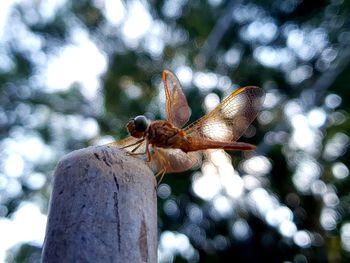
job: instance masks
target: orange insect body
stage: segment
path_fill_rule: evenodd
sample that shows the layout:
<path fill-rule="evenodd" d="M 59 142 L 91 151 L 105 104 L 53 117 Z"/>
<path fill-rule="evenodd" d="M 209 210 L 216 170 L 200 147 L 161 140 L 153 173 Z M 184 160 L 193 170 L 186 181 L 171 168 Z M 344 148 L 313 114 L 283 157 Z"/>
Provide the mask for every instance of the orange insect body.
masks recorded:
<path fill-rule="evenodd" d="M 146 138 L 149 142 L 151 144 L 157 147 L 168 148 L 179 148 L 181 149 L 185 141 L 185 135 L 184 131 L 174 126 L 168 121 L 158 120 L 160 121 L 155 121 L 151 123 L 147 133 Z"/>
<path fill-rule="evenodd" d="M 169 148 L 180 149 L 185 153 L 193 151 L 203 150 L 208 149 L 219 149 L 221 148 L 227 150 L 251 150 L 255 149 L 255 146 L 249 144 L 236 142 L 230 143 L 217 141 L 207 140 L 200 140 L 195 137 L 187 135 L 185 131 L 174 126 L 168 121 L 158 120 L 151 123 L 145 138 L 152 145 L 158 147 L 165 148 Z"/>
<path fill-rule="evenodd" d="M 127 126 L 128 131 L 131 136 L 123 140 L 112 143 L 112 144 L 130 151 L 131 155 L 147 154 L 150 167 L 159 173 L 172 172 L 179 172 L 187 170 L 198 164 L 200 161 L 199 153 L 204 150 L 211 149 L 236 150 L 254 150 L 256 146 L 246 143 L 237 141 L 255 118 L 262 103 L 264 94 L 260 88 L 254 87 L 247 87 L 238 89 L 229 96 L 219 105 L 212 111 L 194 123 L 183 129 L 180 128 L 188 121 L 190 114 L 190 110 L 178 80 L 173 73 L 167 70 L 163 71 L 163 81 L 166 97 L 166 110 L 167 120 L 163 120 L 149 121 L 145 116 L 138 116 L 130 120 Z"/>

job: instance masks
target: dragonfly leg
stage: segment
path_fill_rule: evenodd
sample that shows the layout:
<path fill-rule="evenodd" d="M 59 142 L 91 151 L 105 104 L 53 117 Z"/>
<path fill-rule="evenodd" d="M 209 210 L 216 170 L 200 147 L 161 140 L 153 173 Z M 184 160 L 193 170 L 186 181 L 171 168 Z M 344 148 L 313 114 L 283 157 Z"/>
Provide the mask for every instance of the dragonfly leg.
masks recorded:
<path fill-rule="evenodd" d="M 120 149 L 124 149 L 138 144 L 140 145 L 135 148 L 137 149 L 139 147 L 144 140 L 144 138 L 143 138 L 139 140 L 134 143 L 127 145 L 126 145 L 122 147 L 120 147 Z"/>
<path fill-rule="evenodd" d="M 141 144 L 136 147 L 135 149 L 133 149 L 131 153 L 128 154 L 133 155 L 142 155 L 147 154 L 147 159 L 144 161 L 148 163 L 151 162 L 152 157 L 151 154 L 150 150 L 149 149 L 149 143 L 147 140 L 145 150 L 146 151 L 138 153 L 134 153 L 134 151 L 136 151 L 137 147 L 138 149 Z"/>
<path fill-rule="evenodd" d="M 134 152 L 141 146 L 141 145 L 143 141 L 143 140 L 140 142 L 139 143 L 135 148 L 131 150 L 131 153 L 136 155 L 139 154 Z"/>
<path fill-rule="evenodd" d="M 149 143 L 147 140 L 146 147 L 147 158 L 146 162 L 150 162 L 151 160 L 151 154 L 149 148 Z"/>
<path fill-rule="evenodd" d="M 157 183 L 157 186 L 159 186 L 166 172 L 166 169 L 164 168 L 158 172 L 155 176 L 156 178 L 160 176 L 160 178 Z"/>
<path fill-rule="evenodd" d="M 149 160 L 150 158 L 149 148 L 149 144 L 147 140 L 146 145 L 145 149 L 146 148 L 144 152 L 135 153 L 135 152 L 141 145 L 143 141 L 141 141 L 130 153 L 129 151 L 129 155 L 142 155 L 147 154 Z"/>
<path fill-rule="evenodd" d="M 156 173 L 155 177 L 157 178 L 160 177 L 160 178 L 157 183 L 158 186 L 161 182 L 166 172 L 166 166 L 167 168 L 166 164 L 167 165 L 169 166 L 169 161 L 164 158 L 164 156 L 159 153 L 156 147 L 153 148 L 156 155 L 158 153 L 159 160 L 162 166 L 162 169 Z"/>

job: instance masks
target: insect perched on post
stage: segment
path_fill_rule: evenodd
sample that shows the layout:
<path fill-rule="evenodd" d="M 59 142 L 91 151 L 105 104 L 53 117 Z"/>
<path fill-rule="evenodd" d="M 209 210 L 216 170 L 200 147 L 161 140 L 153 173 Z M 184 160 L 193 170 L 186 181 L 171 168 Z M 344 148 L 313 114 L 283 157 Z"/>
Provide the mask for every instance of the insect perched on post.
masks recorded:
<path fill-rule="evenodd" d="M 195 122 L 183 129 L 181 128 L 188 122 L 190 115 L 190 109 L 178 79 L 171 71 L 163 70 L 163 82 L 166 98 L 166 120 L 149 121 L 145 116 L 138 116 L 132 119 L 128 122 L 127 127 L 130 136 L 125 139 L 111 143 L 111 145 L 126 149 L 132 155 L 147 155 L 147 162 L 154 172 L 162 176 L 166 173 L 185 171 L 199 164 L 201 159 L 201 151 L 209 149 L 215 149 L 249 151 L 255 149 L 255 146 L 247 143 L 237 141 L 242 135 L 257 115 L 263 101 L 264 94 L 263 90 L 257 87 L 251 86 L 240 88 L 235 91 L 225 99 L 212 111 Z"/>

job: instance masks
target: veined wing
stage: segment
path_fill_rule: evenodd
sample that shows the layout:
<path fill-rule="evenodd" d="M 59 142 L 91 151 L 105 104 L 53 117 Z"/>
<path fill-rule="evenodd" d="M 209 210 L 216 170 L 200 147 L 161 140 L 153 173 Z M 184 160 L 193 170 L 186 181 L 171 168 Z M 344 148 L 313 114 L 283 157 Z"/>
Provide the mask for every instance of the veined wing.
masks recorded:
<path fill-rule="evenodd" d="M 136 147 L 137 147 L 138 144 L 135 144 L 141 139 L 130 136 L 126 138 L 121 140 L 110 143 L 107 145 L 115 146 L 119 148 L 122 148 L 130 152 Z M 146 149 L 146 141 L 144 140 L 134 153 L 144 153 Z"/>
<path fill-rule="evenodd" d="M 175 126 L 179 128 L 183 127 L 188 121 L 190 116 L 190 109 L 188 105 L 187 100 L 183 92 L 179 81 L 175 75 L 171 72 L 167 70 L 163 70 L 163 82 L 166 98 L 166 110 L 167 120 L 171 122 Z"/>
<path fill-rule="evenodd" d="M 212 111 L 184 129 L 187 135 L 197 139 L 205 139 L 224 142 L 233 142 L 238 140 L 255 118 L 263 102 L 264 93 L 263 90 L 257 87 L 249 86 L 237 90 L 225 99 Z"/>
<path fill-rule="evenodd" d="M 113 142 L 107 145 L 115 146 L 119 148 L 122 148 L 130 152 L 133 151 L 134 148 L 138 146 L 137 142 L 141 139 L 130 136 L 126 138 L 118 141 Z M 155 174 L 162 170 L 164 166 L 159 160 L 163 159 L 159 157 L 155 152 L 151 151 L 151 161 L 146 163 Z M 145 153 L 146 149 L 146 141 L 143 141 L 140 146 L 133 152 L 136 153 L 140 153 L 137 158 L 142 158 L 140 159 L 146 160 L 147 156 L 146 154 L 142 155 L 141 153 Z"/>
<path fill-rule="evenodd" d="M 146 163 L 152 170 L 155 174 L 165 169 L 166 173 L 172 173 L 185 171 L 200 165 L 202 157 L 200 153 L 194 152 L 186 153 L 178 149 L 169 149 L 157 148 L 150 146 L 151 156 L 151 161 Z M 113 142 L 107 145 L 117 146 L 119 148 L 127 147 L 123 149 L 125 149 L 130 152 L 139 144 L 135 144 L 139 139 L 130 136 L 125 139 Z M 146 142 L 144 141 L 138 149 L 133 153 L 144 153 L 146 148 Z M 143 156 L 146 158 L 146 155 Z"/>
<path fill-rule="evenodd" d="M 151 167 L 154 172 L 158 172 L 165 168 L 165 173 L 174 173 L 181 172 L 197 167 L 201 164 L 202 158 L 202 154 L 199 152 L 190 152 L 186 153 L 179 149 L 153 148 L 154 152 L 152 156 L 153 160 L 152 167 Z"/>

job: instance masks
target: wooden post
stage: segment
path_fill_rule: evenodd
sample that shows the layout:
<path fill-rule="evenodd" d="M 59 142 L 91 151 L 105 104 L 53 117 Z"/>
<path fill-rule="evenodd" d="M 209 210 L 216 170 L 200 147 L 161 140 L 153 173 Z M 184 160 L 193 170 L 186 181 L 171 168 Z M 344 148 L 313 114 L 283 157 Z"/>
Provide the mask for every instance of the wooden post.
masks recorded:
<path fill-rule="evenodd" d="M 157 229 L 156 182 L 153 174 L 143 161 L 128 155 L 122 150 L 109 146 L 97 146 L 75 151 L 69 154 L 60 161 L 55 171 L 52 195 L 50 202 L 47 229 L 43 248 L 42 263 L 61 262 L 143 262 L 153 263 L 157 262 Z"/>

